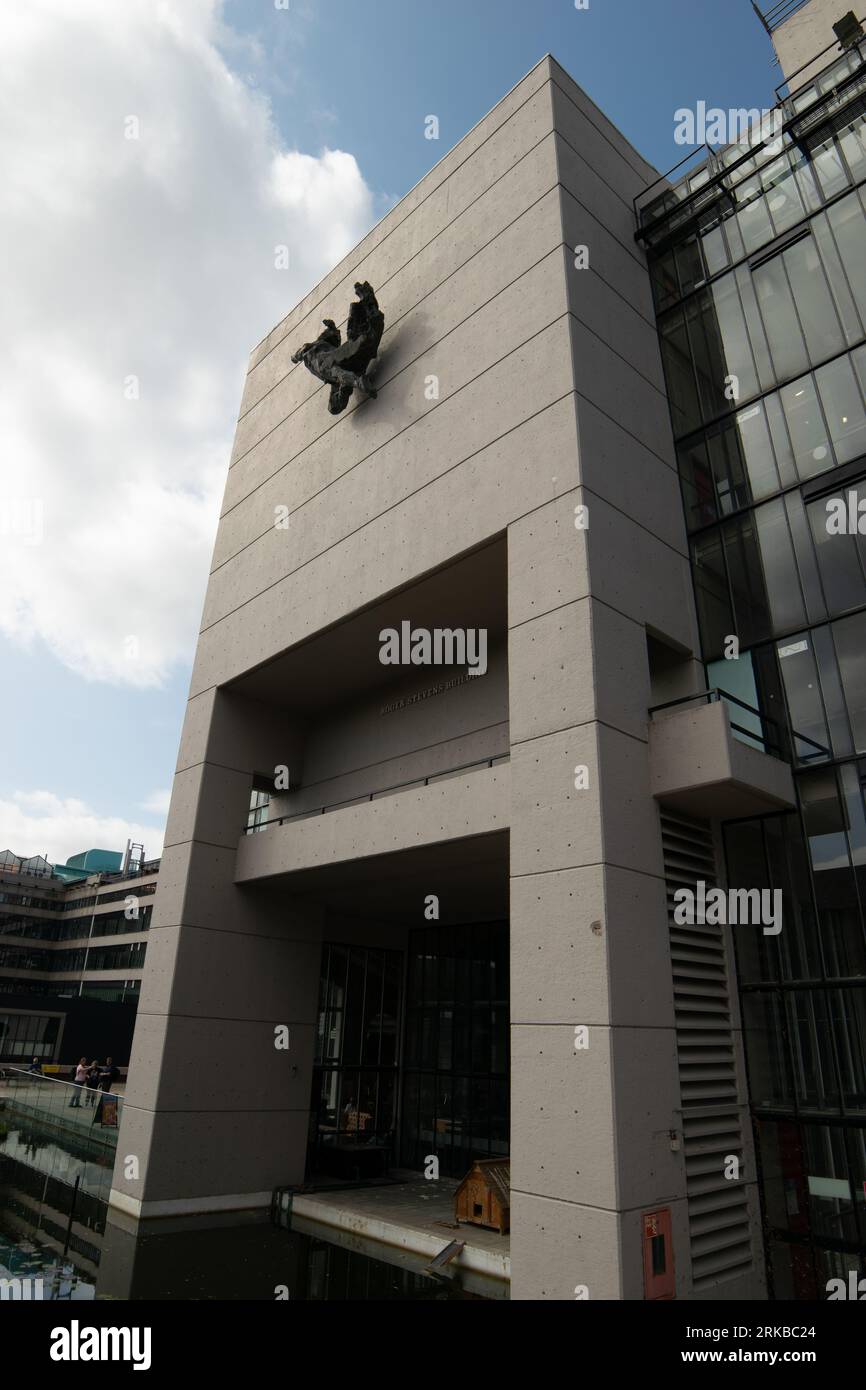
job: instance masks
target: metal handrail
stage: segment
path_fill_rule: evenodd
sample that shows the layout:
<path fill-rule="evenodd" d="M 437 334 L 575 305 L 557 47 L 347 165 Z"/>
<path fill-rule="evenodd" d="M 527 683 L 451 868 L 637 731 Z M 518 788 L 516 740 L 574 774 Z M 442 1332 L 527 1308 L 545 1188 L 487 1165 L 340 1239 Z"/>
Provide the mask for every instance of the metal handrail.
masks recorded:
<path fill-rule="evenodd" d="M 792 751 L 796 739 L 818 751 L 805 757 L 796 756 L 796 761 L 802 763 L 813 759 L 831 757 L 830 749 L 793 729 L 789 729 L 773 717 L 765 714 L 760 710 L 719 687 L 714 687 L 650 707 L 648 712 L 651 717 L 658 712 L 700 700 L 707 703 L 726 702 L 733 704 L 757 717 L 761 725 L 760 732 L 735 723 L 728 715 L 731 729 L 744 734 L 749 738 L 764 743 L 767 752 L 772 756 L 777 755 L 771 750 L 778 749 L 778 755 L 782 760 L 791 761 L 785 750 Z M 775 741 L 771 742 L 764 731 L 766 725 L 778 731 Z"/>
<path fill-rule="evenodd" d="M 509 761 L 511 754 L 505 753 L 490 758 L 478 760 L 430 774 L 424 777 L 416 777 L 373 791 L 332 803 L 260 822 L 254 825 L 246 825 L 243 829 L 243 835 L 253 834 L 271 825 L 280 825 L 290 821 L 314 817 L 334 810 L 372 801 L 379 797 L 413 786 L 426 786 L 435 781 L 455 775 L 463 771 L 484 767 L 491 768 L 498 763 Z"/>
<path fill-rule="evenodd" d="M 696 218 L 707 203 L 726 195 L 730 198 L 732 190 L 726 183 L 746 161 L 758 159 L 767 139 L 776 139 L 779 133 L 774 130 L 771 135 L 745 147 L 741 146 L 742 154 L 729 164 L 723 164 L 721 156 L 731 145 L 716 149 L 705 144 L 689 152 L 666 173 L 637 193 L 632 202 L 637 227 L 636 240 L 644 240 L 667 222 L 673 212 L 679 213 L 685 224 L 689 217 Z M 842 55 L 857 50 L 863 57 L 861 42 L 838 52 L 837 57 L 806 83 L 782 97 L 781 88 L 790 85 L 791 78 L 775 89 L 776 107 L 784 112 L 800 94 L 825 74 Z M 707 181 L 680 198 L 676 196 L 676 190 L 687 177 L 697 174 L 705 165 L 708 170 Z M 799 123 L 822 105 L 832 93 L 824 93 L 809 107 L 783 120 L 782 130 Z M 669 191 L 673 198 L 665 210 L 644 224 L 642 219 L 645 209 L 665 192 Z M 840 50 L 838 42 L 834 41 L 818 53 L 792 75 L 796 76 L 832 49 Z M 670 180 L 689 160 L 698 160 L 701 155 L 705 156 L 689 174 L 684 173 L 675 183 Z M 859 68 L 838 84 L 837 91 L 853 83 L 860 75 Z M 779 156 L 773 153 L 755 170 L 748 173 L 748 177 L 773 163 Z"/>

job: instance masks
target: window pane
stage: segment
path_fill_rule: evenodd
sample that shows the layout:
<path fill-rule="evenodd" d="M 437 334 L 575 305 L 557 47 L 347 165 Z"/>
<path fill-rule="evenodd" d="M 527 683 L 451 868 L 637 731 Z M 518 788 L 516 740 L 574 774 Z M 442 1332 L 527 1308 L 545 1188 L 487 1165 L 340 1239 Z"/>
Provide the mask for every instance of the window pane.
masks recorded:
<path fill-rule="evenodd" d="M 702 639 L 707 656 L 715 656 L 723 650 L 725 639 L 734 629 L 719 531 L 715 530 L 700 537 L 693 543 L 693 560 L 696 595 Z"/>
<path fill-rule="evenodd" d="M 760 389 L 743 312 L 739 298 L 735 276 L 729 274 L 713 285 L 712 290 L 713 301 L 724 346 L 725 375 L 732 374 L 738 378 L 738 399 L 746 399 L 757 394 Z"/>
<path fill-rule="evenodd" d="M 866 324 L 866 217 L 861 193 L 853 193 L 828 210 L 827 214 L 855 302 L 858 308 L 861 321 Z"/>
<path fill-rule="evenodd" d="M 849 180 L 833 136 L 829 135 L 813 147 L 811 153 L 813 168 L 825 198 L 829 199 L 847 187 Z"/>
<path fill-rule="evenodd" d="M 794 1089 L 799 1106 L 816 1111 L 839 1111 L 839 1089 L 835 1069 L 830 1023 L 825 992 L 820 990 L 793 991 L 787 998 L 789 1026 L 792 1042 Z"/>
<path fill-rule="evenodd" d="M 847 712 L 830 627 L 822 626 L 812 632 L 813 647 L 818 667 L 825 710 L 829 727 L 832 752 L 837 757 L 847 757 L 854 751 Z"/>
<path fill-rule="evenodd" d="M 759 403 L 737 414 L 736 421 L 746 458 L 752 499 L 758 500 L 778 490 L 779 481 L 763 403 Z"/>
<path fill-rule="evenodd" d="M 661 312 L 676 303 L 680 296 L 674 260 L 673 251 L 669 251 L 652 261 L 652 282 L 657 312 Z"/>
<path fill-rule="evenodd" d="M 792 731 L 825 746 L 828 746 L 828 736 L 810 635 L 802 633 L 791 637 L 777 648 L 790 717 Z M 795 739 L 795 748 L 799 758 L 809 758 L 817 751 L 810 745 Z"/>
<path fill-rule="evenodd" d="M 705 275 L 701 257 L 699 244 L 696 239 L 692 239 L 676 247 L 676 261 L 682 297 L 691 292 L 696 286 L 704 281 Z"/>
<path fill-rule="evenodd" d="M 678 311 L 662 322 L 660 331 L 662 352 L 675 432 L 678 436 L 692 431 L 701 424 L 701 420 L 690 350 L 682 313 Z"/>
<path fill-rule="evenodd" d="M 860 752 L 866 751 L 866 612 L 846 618 L 833 624 L 832 629 L 839 665 L 843 688 L 849 713 L 856 750 Z"/>
<path fill-rule="evenodd" d="M 740 209 L 737 215 L 737 221 L 747 253 L 752 253 L 772 240 L 775 233 L 770 217 L 765 196 L 753 196 L 753 201 Z M 738 186 L 737 197 L 740 201 L 761 191 L 761 185 L 759 180 L 755 179 Z"/>
<path fill-rule="evenodd" d="M 767 637 L 771 630 L 768 602 L 761 565 L 755 524 L 752 516 L 746 516 L 722 528 L 736 621 L 736 630 L 742 646 L 750 646 Z"/>
<path fill-rule="evenodd" d="M 866 451 L 866 419 L 860 389 L 854 374 L 852 364 L 848 357 L 843 357 L 816 371 L 816 381 L 839 465 L 854 460 Z"/>
<path fill-rule="evenodd" d="M 709 276 L 719 273 L 730 263 L 721 226 L 705 233 L 702 238 L 702 249 Z"/>
<path fill-rule="evenodd" d="M 846 128 L 839 133 L 838 137 L 843 153 L 855 182 L 861 181 L 866 175 L 866 119 L 861 115 Z"/>
<path fill-rule="evenodd" d="M 682 485 L 687 528 L 691 530 L 716 520 L 715 489 L 708 461 L 706 443 L 701 440 L 691 446 L 680 450 L 678 454 L 679 468 Z"/>
<path fill-rule="evenodd" d="M 755 513 L 766 588 L 773 628 L 778 631 L 800 626 L 805 622 L 805 612 L 785 509 L 781 498 L 756 509 Z"/>
<path fill-rule="evenodd" d="M 716 317 L 711 296 L 707 293 L 701 293 L 686 307 L 686 319 L 701 407 L 705 419 L 711 419 L 727 411 L 730 403 L 725 394 L 725 378 L 729 370 L 722 342 L 719 323 Z"/>
<path fill-rule="evenodd" d="M 752 277 L 766 332 L 777 380 L 793 376 L 810 364 L 785 270 L 783 256 L 777 257 L 755 270 Z"/>
<path fill-rule="evenodd" d="M 795 466 L 793 453 L 780 397 L 777 392 L 766 398 L 763 403 L 770 432 L 776 463 L 783 488 L 794 483 L 798 476 Z"/>
<path fill-rule="evenodd" d="M 844 329 L 846 341 L 851 346 L 863 337 L 863 323 L 857 310 L 849 282 L 844 270 L 842 261 L 828 216 L 824 213 L 812 221 L 813 235 L 820 251 L 821 259 L 828 277 L 835 305 Z M 831 215 L 846 204 L 849 204 L 848 219 L 855 222 L 859 240 L 866 240 L 866 229 L 859 200 L 856 194 L 852 194 L 829 211 Z"/>
<path fill-rule="evenodd" d="M 787 250 L 782 256 L 799 312 L 800 321 L 805 335 L 810 362 L 814 365 L 843 350 L 846 343 L 820 260 L 816 242 L 809 236 Z"/>
<path fill-rule="evenodd" d="M 866 603 L 866 581 L 861 566 L 859 537 L 846 532 L 836 533 L 833 504 L 844 506 L 847 520 L 848 496 L 850 492 L 858 500 L 861 495 L 866 501 L 866 484 L 861 484 L 859 489 L 855 486 L 843 489 L 832 497 L 819 499 L 807 508 L 827 604 L 831 615 L 836 616 Z"/>
<path fill-rule="evenodd" d="M 826 429 L 813 382 L 811 376 L 805 376 L 785 387 L 779 392 L 793 447 L 795 462 L 799 477 L 805 480 L 824 472 L 834 465 Z"/>
<path fill-rule="evenodd" d="M 743 1017 L 744 1039 L 748 1057 L 751 1102 L 754 1107 L 791 1105 L 793 1100 L 789 1053 L 785 1042 L 780 996 L 770 992 L 750 993 L 743 995 Z"/>
<path fill-rule="evenodd" d="M 791 492 L 784 499 L 805 601 L 808 621 L 813 623 L 822 622 L 828 617 L 820 580 L 815 551 L 805 509 L 799 492 Z"/>
<path fill-rule="evenodd" d="M 762 318 L 759 310 L 755 284 L 752 273 L 747 266 L 742 266 L 734 273 L 747 324 L 750 342 L 762 390 L 769 390 L 775 385 L 777 380 L 764 329 Z"/>
<path fill-rule="evenodd" d="M 715 432 L 708 438 L 707 443 L 714 481 L 719 513 L 727 515 L 748 505 L 750 498 L 749 488 L 746 480 L 738 436 L 732 428 L 728 427 L 721 431 Z"/>
<path fill-rule="evenodd" d="M 766 200 L 775 228 L 776 234 L 780 234 L 803 220 L 805 213 L 801 197 L 786 155 L 763 170 L 761 174 L 762 184 L 767 191 Z"/>

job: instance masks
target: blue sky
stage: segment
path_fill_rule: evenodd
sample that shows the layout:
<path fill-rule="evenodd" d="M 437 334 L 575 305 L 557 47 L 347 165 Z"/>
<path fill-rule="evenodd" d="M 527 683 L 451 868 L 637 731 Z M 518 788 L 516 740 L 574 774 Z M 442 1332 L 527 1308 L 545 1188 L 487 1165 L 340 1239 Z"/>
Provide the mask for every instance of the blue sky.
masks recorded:
<path fill-rule="evenodd" d="M 4 757 L 0 771 L 0 847 L 60 859 L 93 843 L 122 849 L 127 830 L 158 850 L 184 710 L 195 632 L 247 352 L 325 271 L 546 53 L 551 52 L 645 156 L 665 171 L 684 155 L 673 139 L 675 110 L 702 101 L 721 107 L 769 107 L 780 75 L 770 43 L 747 0 L 595 0 L 583 11 L 567 0 L 291 0 L 288 11 L 266 0 L 205 0 L 177 0 L 158 34 L 149 0 L 31 1 L 26 26 L 16 16 L 0 19 L 20 77 L 15 154 L 0 148 L 0 177 L 20 193 L 3 257 L 15 267 L 13 329 L 22 406 L 3 443 L 9 488 L 46 499 L 46 535 L 41 547 L 19 550 L 0 608 Z M 315 246 L 282 283 L 255 265 L 257 226 L 273 216 L 290 224 L 298 244 Z M 104 110 L 145 112 L 140 142 L 105 147 Z M 106 378 L 143 372 L 138 415 L 105 404 Z M 118 652 L 127 632 L 141 633 L 145 657 L 126 667 Z M 425 116 L 439 117 L 440 140 L 424 139 Z M 41 366 L 22 364 L 29 331 Z M 260 239 L 272 245 L 282 223 L 269 220 Z M 324 247 L 319 231 L 337 218 L 341 227 Z M 41 114 L 54 103 L 59 116 L 49 131 Z M 353 157 L 327 166 L 326 148 Z M 231 194 L 248 179 L 247 205 Z M 97 154 L 78 167 L 90 141 Z"/>

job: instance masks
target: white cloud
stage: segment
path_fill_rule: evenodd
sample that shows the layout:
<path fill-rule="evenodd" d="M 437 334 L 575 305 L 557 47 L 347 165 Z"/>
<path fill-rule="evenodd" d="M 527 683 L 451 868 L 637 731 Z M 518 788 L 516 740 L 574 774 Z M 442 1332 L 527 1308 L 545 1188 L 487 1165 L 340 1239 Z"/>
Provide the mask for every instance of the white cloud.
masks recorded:
<path fill-rule="evenodd" d="M 144 687 L 163 683 L 174 662 L 191 657 L 248 351 L 365 232 L 374 220 L 374 201 L 352 154 L 326 149 L 316 157 L 283 146 L 263 96 L 230 69 L 222 53 L 245 51 L 237 36 L 227 44 L 219 0 L 75 0 L 31 0 L 0 9 L 4 77 L 0 92 L 0 182 L 5 194 L 0 230 L 0 300 L 3 304 L 0 427 L 7 513 L 0 553 L 0 630 L 22 644 L 42 638 L 62 662 L 88 679 Z M 9 498 L 41 502 L 42 539 L 8 514 Z M 290 247 L 290 269 L 275 269 L 275 246 Z M 125 139 L 129 116 L 139 122 L 139 139 Z"/>
<path fill-rule="evenodd" d="M 43 853 L 50 862 L 62 864 L 71 856 L 93 847 L 123 852 L 128 839 L 144 846 L 146 858 L 156 858 L 161 854 L 164 830 L 115 816 L 101 815 L 81 801 L 73 798 L 63 799 L 48 791 L 38 790 L 29 792 L 15 792 L 9 800 L 0 800 L 0 850 L 7 849 L 22 857 Z"/>
<path fill-rule="evenodd" d="M 153 791 L 140 805 L 143 810 L 153 815 L 165 818 L 168 813 L 171 794 L 171 788 Z"/>

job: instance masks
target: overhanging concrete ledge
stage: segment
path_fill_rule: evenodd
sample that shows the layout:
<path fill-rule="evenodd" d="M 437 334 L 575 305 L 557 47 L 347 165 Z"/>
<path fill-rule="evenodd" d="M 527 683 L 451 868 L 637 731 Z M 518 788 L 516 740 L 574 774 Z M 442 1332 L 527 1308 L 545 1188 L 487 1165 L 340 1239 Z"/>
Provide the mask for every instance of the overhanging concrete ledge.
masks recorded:
<path fill-rule="evenodd" d="M 300 1221 L 335 1229 L 380 1246 L 386 1246 L 431 1260 L 452 1240 L 464 1241 L 466 1245 L 450 1266 L 456 1271 L 468 1271 L 501 1281 L 510 1280 L 509 1239 L 471 1225 L 451 1226 L 453 1207 L 452 1189 L 458 1184 L 449 1184 L 447 1194 L 440 1194 L 429 1204 L 416 1196 L 422 1189 L 417 1181 L 401 1186 L 294 1195 L 291 1210 L 291 1229 L 301 1229 Z M 303 1230 L 313 1233 L 305 1223 Z M 375 1247 L 367 1253 L 376 1254 Z M 442 1218 L 437 1227 L 436 1217 Z"/>
<path fill-rule="evenodd" d="M 320 815 L 269 827 L 265 832 L 242 837 L 238 849 L 235 882 L 247 882 L 495 832 L 508 828 L 510 817 L 510 764 L 479 769 Z"/>
<path fill-rule="evenodd" d="M 739 740 L 732 731 L 727 705 L 721 701 L 663 712 L 649 725 L 649 756 L 652 794 L 656 799 L 687 814 L 721 820 L 790 809 L 796 805 L 793 777 L 788 764 Z"/>

